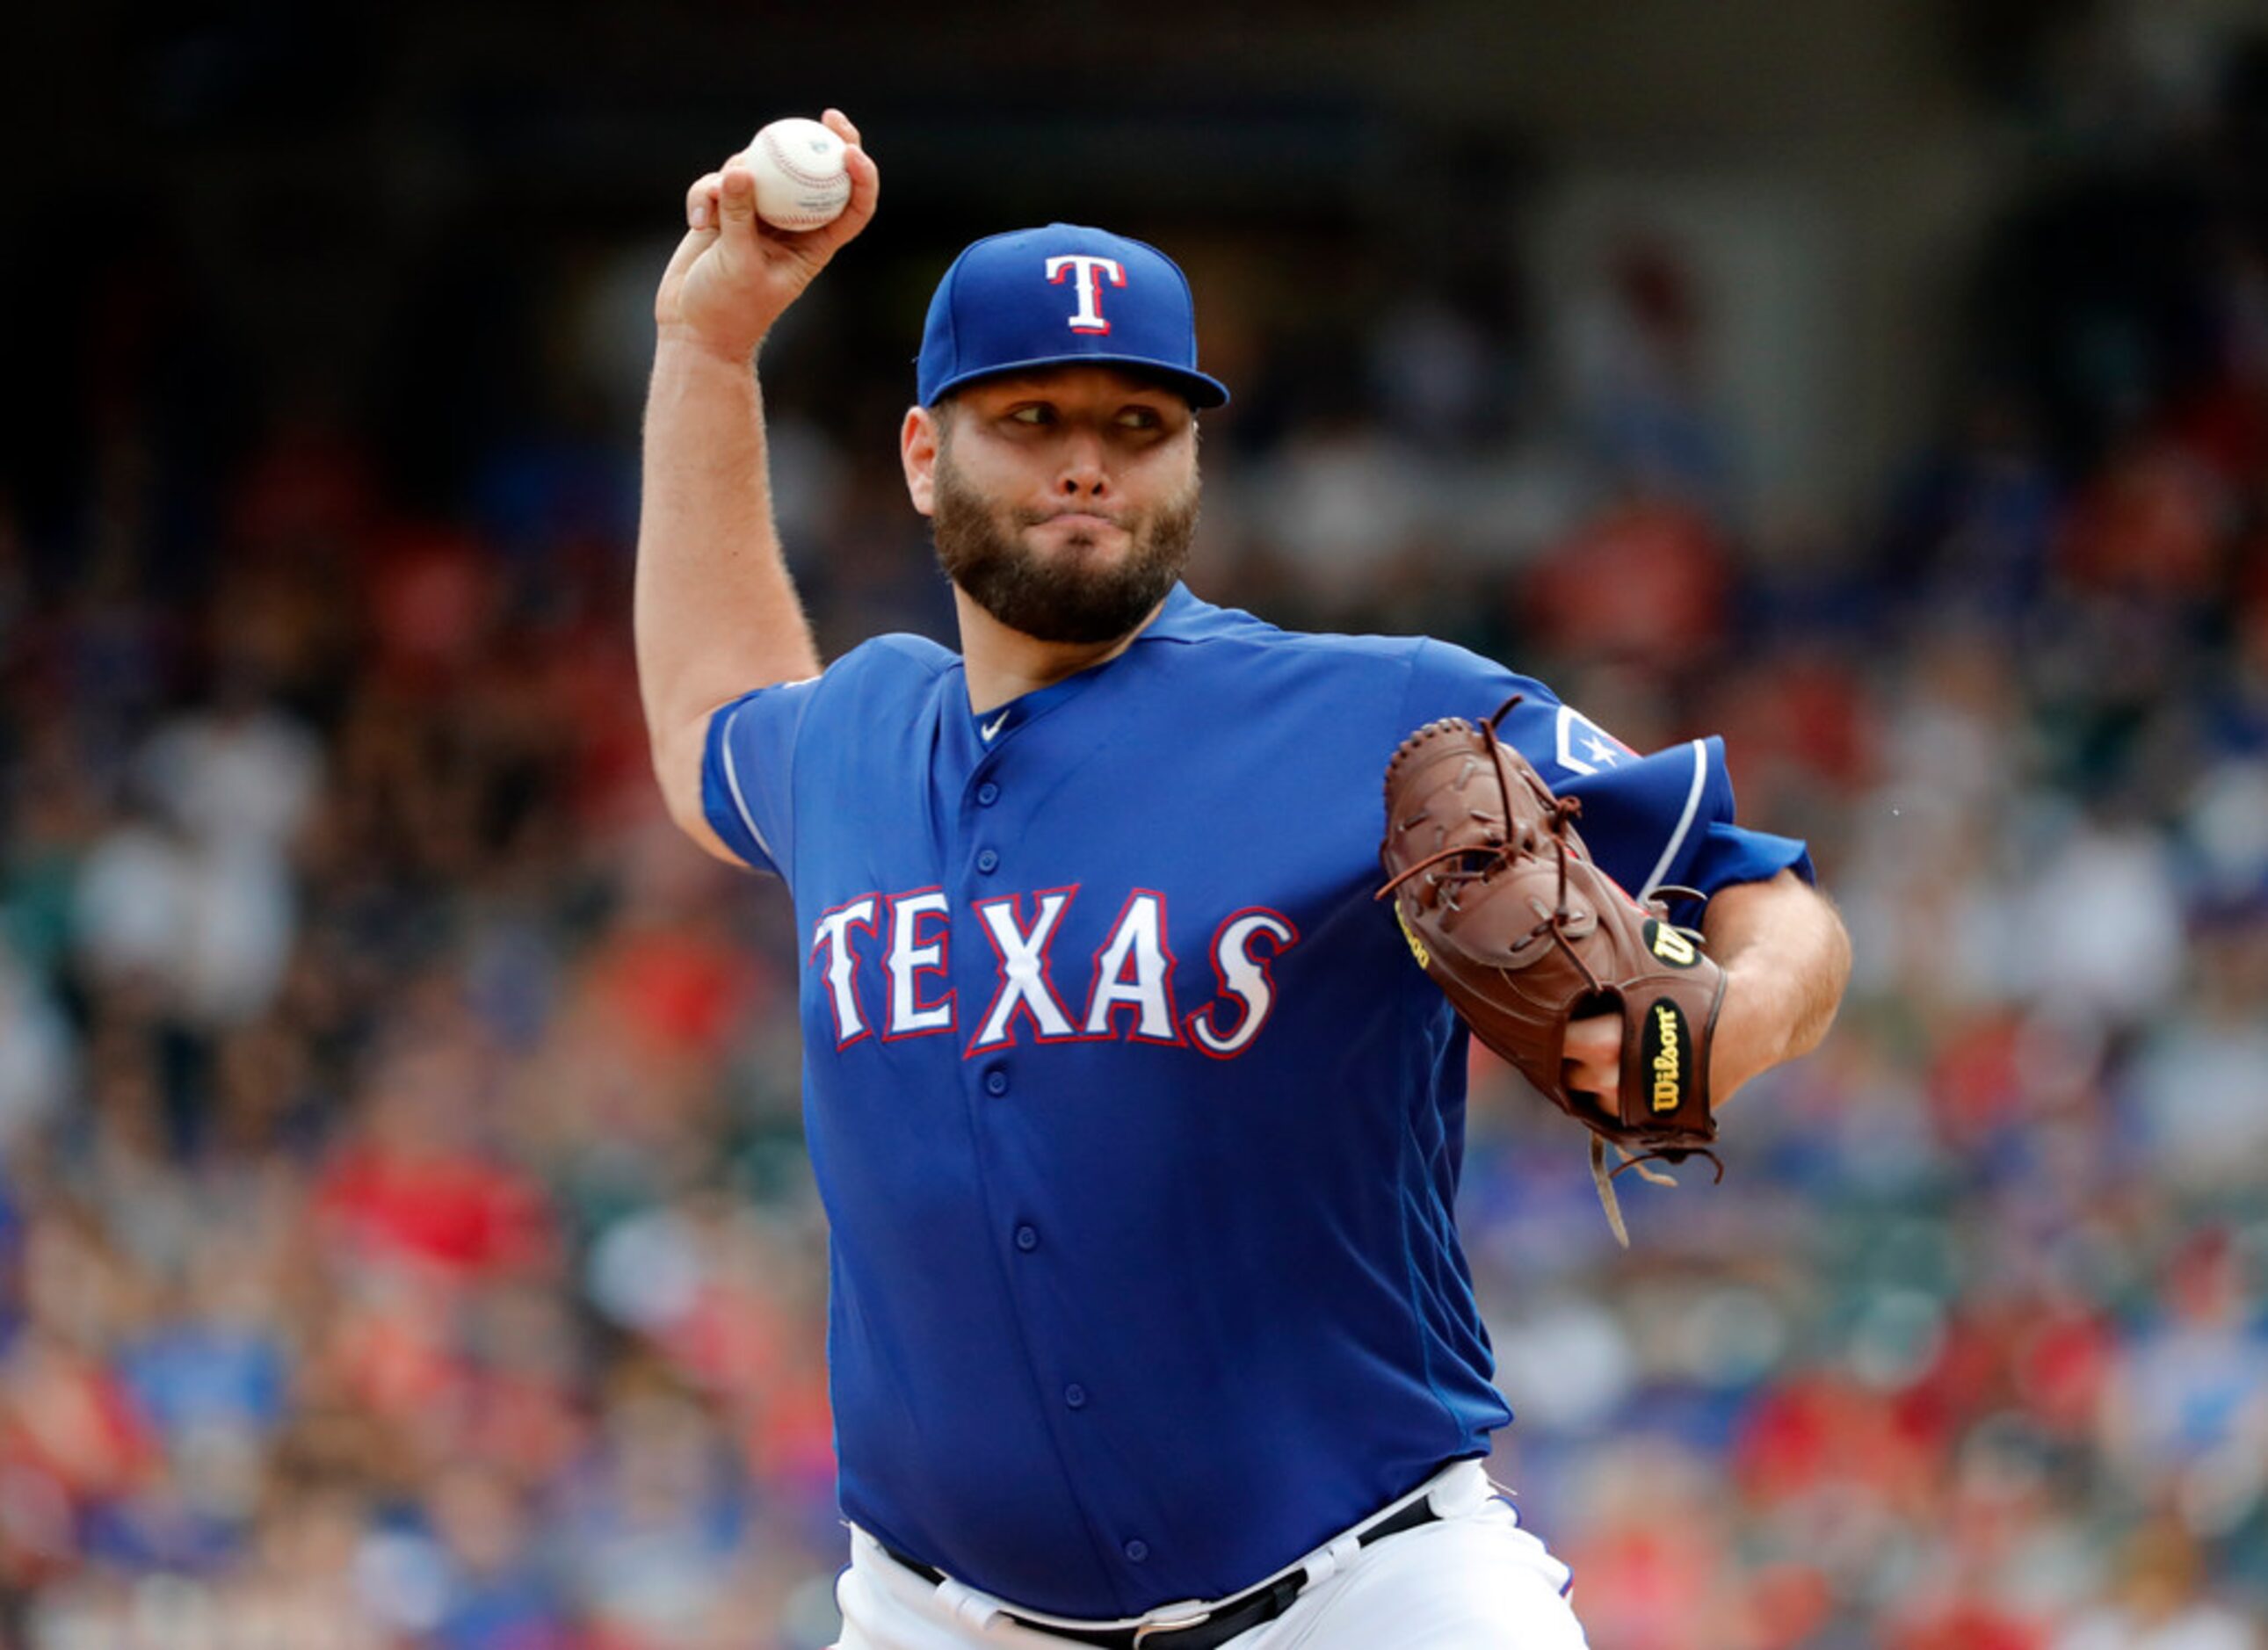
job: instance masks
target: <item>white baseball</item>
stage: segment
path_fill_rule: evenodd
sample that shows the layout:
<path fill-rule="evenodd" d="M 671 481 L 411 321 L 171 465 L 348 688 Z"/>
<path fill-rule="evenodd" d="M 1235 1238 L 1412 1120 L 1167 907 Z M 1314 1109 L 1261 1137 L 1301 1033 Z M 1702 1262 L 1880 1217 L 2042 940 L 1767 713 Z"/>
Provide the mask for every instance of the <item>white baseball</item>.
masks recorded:
<path fill-rule="evenodd" d="M 850 197 L 852 185 L 845 164 L 845 144 L 833 131 L 817 121 L 792 116 L 772 122 L 755 133 L 743 154 L 743 161 L 755 178 L 756 214 L 766 223 L 782 230 L 799 232 L 820 228 L 840 216 Z"/>

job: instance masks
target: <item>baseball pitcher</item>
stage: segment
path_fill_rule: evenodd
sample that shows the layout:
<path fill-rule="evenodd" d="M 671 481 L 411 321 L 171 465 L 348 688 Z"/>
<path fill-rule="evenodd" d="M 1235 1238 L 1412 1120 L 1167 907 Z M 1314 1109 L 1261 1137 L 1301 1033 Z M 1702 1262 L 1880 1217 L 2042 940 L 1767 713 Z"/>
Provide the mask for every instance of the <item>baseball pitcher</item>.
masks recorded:
<path fill-rule="evenodd" d="M 1508 1420 L 1454 1226 L 1469 1037 L 1476 1029 L 1631 1159 L 1703 1148 L 1716 1103 L 1823 1035 L 1847 974 L 1846 942 L 1800 843 L 1739 826 L 1719 741 L 1633 753 L 1533 681 L 1436 640 L 1296 634 L 1204 600 L 1180 582 L 1198 510 L 1197 420 L 1229 395 L 1197 363 L 1189 283 L 1152 246 L 1062 223 L 978 239 L 945 271 L 930 307 L 899 445 L 911 506 L 930 519 L 958 615 L 960 648 L 880 636 L 822 667 L 775 540 L 755 355 L 780 313 L 875 212 L 880 177 L 847 120 L 830 110 L 854 182 L 842 217 L 797 235 L 762 226 L 738 157 L 691 187 L 686 233 L 660 284 L 636 591 L 637 649 L 656 768 L 673 818 L 708 851 L 785 883 L 800 931 L 806 1136 L 831 1227 L 830 1370 L 850 1562 L 839 1583 L 845 1650 L 1094 1646 L 1152 1650 L 1550 1650 L 1582 1644 L 1566 1573 L 1481 1467 Z"/>

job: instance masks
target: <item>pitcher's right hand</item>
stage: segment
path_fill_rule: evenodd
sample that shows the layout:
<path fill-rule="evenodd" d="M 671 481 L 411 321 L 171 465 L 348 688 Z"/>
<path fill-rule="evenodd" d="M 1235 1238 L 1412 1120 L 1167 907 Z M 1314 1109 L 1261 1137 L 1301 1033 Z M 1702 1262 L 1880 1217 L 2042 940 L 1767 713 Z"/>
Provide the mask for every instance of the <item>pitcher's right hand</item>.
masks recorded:
<path fill-rule="evenodd" d="M 755 180 L 738 153 L 693 185 L 686 199 L 688 230 L 666 269 L 656 298 L 656 321 L 661 339 L 688 341 L 724 358 L 746 364 L 772 325 L 839 248 L 862 231 L 874 213 L 879 193 L 879 171 L 859 144 L 858 131 L 840 111 L 829 108 L 821 118 L 847 144 L 845 164 L 853 184 L 850 201 L 838 218 L 817 229 L 799 232 L 777 230 L 756 217 Z"/>

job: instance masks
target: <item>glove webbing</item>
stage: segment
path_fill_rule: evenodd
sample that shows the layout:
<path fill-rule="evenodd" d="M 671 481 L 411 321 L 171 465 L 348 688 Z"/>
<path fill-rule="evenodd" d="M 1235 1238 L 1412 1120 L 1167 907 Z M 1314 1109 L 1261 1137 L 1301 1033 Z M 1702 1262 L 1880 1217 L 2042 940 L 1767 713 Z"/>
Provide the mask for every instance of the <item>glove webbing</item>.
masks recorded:
<path fill-rule="evenodd" d="M 1581 798 L 1550 795 L 1549 827 L 1555 850 L 1557 872 L 1556 910 L 1538 921 L 1521 941 L 1522 945 L 1548 931 L 1594 991 L 1604 991 L 1604 985 L 1580 952 L 1566 938 L 1565 929 L 1568 918 L 1566 827 L 1581 814 Z M 1510 829 L 1515 813 L 1501 762 L 1494 760 L 1497 723 L 1525 696 L 1515 692 L 1478 729 L 1489 749 L 1503 807 L 1506 841 L 1497 843 L 1488 862 L 1476 870 L 1466 869 L 1454 880 L 1484 880 L 1514 854 Z M 1374 902 L 1386 900 L 1403 883 L 1447 860 L 1462 858 L 1473 849 L 1463 845 L 1449 847 L 1418 861 L 1388 880 L 1373 895 Z M 1450 910 L 1458 910 L 1454 886 L 1442 888 L 1442 901 Z"/>

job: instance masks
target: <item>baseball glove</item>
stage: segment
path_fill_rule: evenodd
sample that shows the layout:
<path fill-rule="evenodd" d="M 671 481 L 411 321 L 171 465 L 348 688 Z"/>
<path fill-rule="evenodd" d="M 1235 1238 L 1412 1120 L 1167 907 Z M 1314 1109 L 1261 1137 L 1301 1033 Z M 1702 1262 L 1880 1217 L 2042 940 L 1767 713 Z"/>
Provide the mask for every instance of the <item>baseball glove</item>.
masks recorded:
<path fill-rule="evenodd" d="M 1702 1154 L 1717 1168 L 1707 1057 L 1726 979 L 1692 931 L 1671 925 L 1660 899 L 1633 900 L 1592 861 L 1574 826 L 1580 799 L 1556 797 L 1529 762 L 1494 732 L 1517 696 L 1479 726 L 1458 718 L 1432 722 L 1411 733 L 1396 750 L 1384 776 L 1387 827 L 1380 854 L 1399 924 L 1417 961 L 1441 987 L 1474 1035 L 1512 1064 L 1541 1092 L 1592 1131 L 1592 1174 L 1617 1241 L 1629 1242 L 1611 1179 L 1633 1166 L 1647 1180 L 1669 1181 L 1645 1165 Z M 1620 1009 L 1624 1018 L 1620 1094 L 1605 1099 L 1565 1086 L 1564 1044 L 1571 1019 Z M 1624 1157 L 1610 1175 L 1605 1165 L 1609 1144 Z"/>

